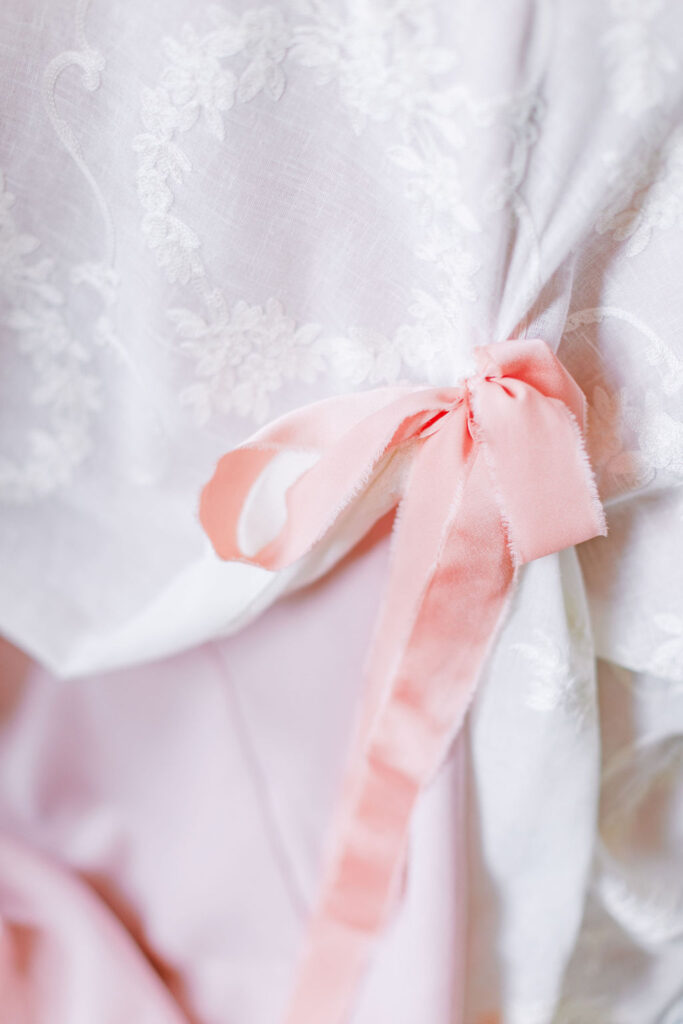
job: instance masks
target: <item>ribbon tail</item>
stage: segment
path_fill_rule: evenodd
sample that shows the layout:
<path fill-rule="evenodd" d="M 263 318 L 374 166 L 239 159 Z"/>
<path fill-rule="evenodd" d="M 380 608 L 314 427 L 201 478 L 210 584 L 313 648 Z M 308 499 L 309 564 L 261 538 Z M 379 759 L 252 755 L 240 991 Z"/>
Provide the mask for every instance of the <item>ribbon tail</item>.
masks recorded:
<path fill-rule="evenodd" d="M 376 940 L 393 905 L 408 840 L 411 816 L 420 792 L 433 777 L 462 724 L 503 611 L 515 573 L 502 519 L 492 496 L 488 470 L 479 446 L 473 445 L 465 424 L 465 410 L 453 411 L 439 431 L 424 442 L 416 458 L 398 526 L 390 584 L 371 659 L 367 701 L 320 900 L 311 925 L 286 1024 L 341 1024 L 346 1021 Z M 453 481 L 453 491 L 433 486 L 434 480 Z"/>

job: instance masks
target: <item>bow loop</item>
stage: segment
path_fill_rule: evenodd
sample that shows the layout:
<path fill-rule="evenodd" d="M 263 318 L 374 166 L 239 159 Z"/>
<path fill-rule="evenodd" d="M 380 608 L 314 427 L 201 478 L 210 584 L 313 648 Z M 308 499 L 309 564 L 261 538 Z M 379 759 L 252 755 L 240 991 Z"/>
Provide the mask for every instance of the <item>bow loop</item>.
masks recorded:
<path fill-rule="evenodd" d="M 472 389 L 471 396 L 478 439 L 489 469 L 493 493 L 502 515 L 515 561 L 520 564 L 576 544 L 589 537 L 606 532 L 604 517 L 584 445 L 581 428 L 584 418 L 584 398 L 578 386 L 543 342 L 511 342 L 495 347 L 503 350 L 500 376 L 485 378 Z"/>
<path fill-rule="evenodd" d="M 459 402 L 460 389 L 394 388 L 331 399 L 280 418 L 241 447 L 222 456 L 212 477 L 203 490 L 200 503 L 200 520 L 220 558 L 242 561 L 276 571 L 298 560 L 326 535 L 349 506 L 359 500 L 380 472 L 387 472 L 387 490 L 396 489 L 393 505 L 400 499 L 400 481 L 392 478 L 390 456 L 402 446 L 423 441 L 438 425 L 438 420 Z M 277 458 L 307 451 L 318 458 L 286 488 L 286 519 L 267 543 L 254 553 L 245 551 L 239 541 L 243 516 L 249 509 L 249 497 L 255 485 L 274 469 Z"/>
<path fill-rule="evenodd" d="M 585 398 L 579 386 L 547 344 L 542 339 L 512 339 L 495 345 L 481 347 L 475 350 L 475 360 L 480 376 L 507 382 L 515 380 L 524 382 L 544 396 L 562 401 L 577 420 L 583 432 L 585 428 Z"/>

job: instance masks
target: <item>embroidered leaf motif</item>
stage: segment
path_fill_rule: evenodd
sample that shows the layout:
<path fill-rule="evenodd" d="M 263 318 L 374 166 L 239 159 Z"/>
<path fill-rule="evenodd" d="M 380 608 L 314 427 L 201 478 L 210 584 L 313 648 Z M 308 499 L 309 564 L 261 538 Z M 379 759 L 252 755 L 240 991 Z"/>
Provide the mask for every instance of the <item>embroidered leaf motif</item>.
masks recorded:
<path fill-rule="evenodd" d="M 518 642 L 511 648 L 523 656 L 530 668 L 529 687 L 525 700 L 529 707 L 542 712 L 552 712 L 562 709 L 580 720 L 592 710 L 593 705 L 591 645 L 584 628 L 571 619 L 569 624 L 573 642 L 561 643 L 552 635 L 539 628 L 533 631 L 533 642 Z"/>

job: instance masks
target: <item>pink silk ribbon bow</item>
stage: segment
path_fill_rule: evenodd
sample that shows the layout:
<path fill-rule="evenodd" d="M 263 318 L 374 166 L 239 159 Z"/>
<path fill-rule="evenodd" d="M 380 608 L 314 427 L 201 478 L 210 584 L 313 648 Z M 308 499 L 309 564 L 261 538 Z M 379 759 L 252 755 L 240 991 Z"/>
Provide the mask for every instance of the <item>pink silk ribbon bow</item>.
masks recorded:
<path fill-rule="evenodd" d="M 277 570 L 302 557 L 329 532 L 384 474 L 400 512 L 395 523 L 390 577 L 371 652 L 367 695 L 337 817 L 332 849 L 286 1020 L 288 1024 L 339 1024 L 347 1018 L 369 954 L 395 900 L 412 812 L 420 791 L 431 780 L 461 726 L 488 651 L 491 646 L 519 565 L 606 532 L 605 520 L 583 444 L 586 400 L 574 380 L 542 340 L 512 340 L 476 350 L 478 372 L 459 386 L 386 388 L 322 401 L 281 418 L 221 459 L 201 498 L 200 519 L 219 556 Z M 239 549 L 239 520 L 251 489 L 278 453 L 305 450 L 320 456 L 286 491 L 286 523 L 270 542 L 249 558 Z"/>

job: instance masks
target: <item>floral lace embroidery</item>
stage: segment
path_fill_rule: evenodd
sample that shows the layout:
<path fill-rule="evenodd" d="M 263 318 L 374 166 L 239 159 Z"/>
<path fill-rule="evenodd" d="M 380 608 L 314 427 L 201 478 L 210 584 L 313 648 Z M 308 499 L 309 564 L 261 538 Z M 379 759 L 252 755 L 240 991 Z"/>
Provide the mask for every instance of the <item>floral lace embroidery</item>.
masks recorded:
<path fill-rule="evenodd" d="M 181 184 L 192 169 L 191 163 L 178 144 L 178 137 L 198 123 L 219 141 L 224 138 L 223 114 L 237 102 L 248 102 L 263 91 L 273 100 L 279 99 L 286 85 L 280 65 L 286 51 L 282 17 L 274 8 L 247 12 L 239 19 L 228 19 L 220 10 L 212 8 L 210 14 L 216 27 L 200 37 L 190 25 L 184 26 L 179 40 L 164 38 L 161 48 L 168 59 L 158 87 L 142 91 L 141 116 L 146 131 L 135 138 L 133 146 L 140 156 L 137 178 L 138 196 L 145 212 L 142 225 L 143 231 L 169 281 L 185 284 L 194 279 L 207 302 L 215 298 L 206 281 L 207 272 L 200 255 L 200 242 L 194 231 L 171 211 L 174 201 L 173 187 Z M 222 61 L 235 56 L 243 57 L 240 73 L 224 68 Z"/>
<path fill-rule="evenodd" d="M 91 0 L 76 0 L 74 26 L 75 46 L 49 61 L 43 76 L 43 99 L 50 123 L 72 160 L 89 185 L 104 225 L 103 259 L 75 264 L 66 270 L 66 285 L 81 292 L 78 302 L 95 300 L 87 329 L 90 345 L 75 335 L 69 323 L 64 281 L 58 282 L 56 263 L 49 257 L 36 257 L 40 244 L 36 238 L 21 231 L 13 215 L 14 196 L 6 190 L 4 176 L 0 174 L 0 298 L 5 298 L 2 323 L 18 336 L 18 352 L 29 359 L 35 378 L 30 401 L 46 412 L 44 426 L 31 429 L 23 446 L 25 450 L 19 460 L 0 455 L 0 500 L 10 503 L 24 503 L 46 495 L 67 483 L 92 449 L 92 418 L 101 407 L 101 383 L 94 367 L 94 352 L 97 347 L 109 349 L 140 386 L 145 387 L 139 371 L 118 336 L 114 322 L 119 283 L 114 267 L 115 237 L 113 221 L 104 196 L 84 158 L 73 128 L 59 115 L 55 96 L 59 76 L 72 65 L 80 69 L 82 87 L 91 92 L 99 88 L 105 63 L 102 54 L 88 43 L 85 32 L 85 20 Z"/>
<path fill-rule="evenodd" d="M 674 419 L 662 408 L 661 399 L 651 389 L 645 393 L 643 405 L 636 406 L 631 395 L 624 388 L 611 396 L 599 386 L 593 390 L 589 411 L 588 447 L 594 469 L 599 479 L 601 493 L 608 495 L 641 488 L 653 481 L 658 474 L 666 474 L 678 479 L 683 477 L 683 423 Z M 626 431 L 630 432 L 634 442 L 634 448 L 627 447 L 623 437 Z"/>
<path fill-rule="evenodd" d="M 387 151 L 394 165 L 408 175 L 404 195 L 418 205 L 425 237 L 414 253 L 417 257 L 436 266 L 438 300 L 449 318 L 458 323 L 457 301 L 478 298 L 473 279 L 481 266 L 471 249 L 470 238 L 483 230 L 471 203 L 467 202 L 459 159 L 478 129 L 503 128 L 511 133 L 511 156 L 499 179 L 486 190 L 483 212 L 499 211 L 508 203 L 530 234 L 536 273 L 530 289 L 537 289 L 540 278 L 539 246 L 531 215 L 517 191 L 524 176 L 529 150 L 537 138 L 537 123 L 544 110 L 536 90 L 488 101 L 476 100 L 463 85 L 449 83 L 445 76 L 457 66 L 457 53 L 439 46 L 437 25 L 432 4 L 405 0 L 372 7 L 349 0 L 344 19 L 318 0 L 305 0 L 302 10 L 316 21 L 294 28 L 290 56 L 302 65 L 315 69 L 318 85 L 337 82 L 340 97 L 349 111 L 354 130 L 360 135 L 369 121 L 390 121 L 401 141 Z"/>
<path fill-rule="evenodd" d="M 240 300 L 230 309 L 225 308 L 209 322 L 185 309 L 170 310 L 169 315 L 181 339 L 180 350 L 195 361 L 195 376 L 199 379 L 181 392 L 181 402 L 193 408 L 197 422 L 201 425 L 207 422 L 214 410 L 223 413 L 231 412 L 264 420 L 269 412 L 269 396 L 280 388 L 286 378 L 311 383 L 324 370 L 324 355 L 319 340 L 320 328 L 314 324 L 297 327 L 278 301 L 271 299 L 263 306 L 251 306 Z"/>
<path fill-rule="evenodd" d="M 90 350 L 71 334 L 65 315 L 63 291 L 57 286 L 54 261 L 39 254 L 39 242 L 35 237 L 20 230 L 13 213 L 15 198 L 5 187 L 4 177 L 0 171 L 0 299 L 4 300 L 0 320 L 18 339 L 18 352 L 30 362 L 34 375 L 31 403 L 45 412 L 45 425 L 29 430 L 27 448 L 18 459 L 0 455 L 0 498 L 6 503 L 23 503 L 48 493 L 67 482 L 90 450 L 90 418 L 100 407 L 100 382 L 92 370 Z M 72 281 L 79 284 L 79 272 L 74 270 Z"/>
<path fill-rule="evenodd" d="M 389 122 L 400 141 L 387 151 L 394 165 L 408 175 L 404 194 L 418 205 L 425 236 L 414 255 L 437 266 L 439 301 L 447 303 L 457 297 L 473 301 L 477 297 L 472 280 L 480 265 L 468 249 L 467 234 L 481 231 L 479 222 L 465 200 L 458 155 L 466 143 L 460 111 L 469 112 L 468 96 L 460 86 L 449 84 L 444 77 L 455 68 L 457 57 L 453 50 L 440 47 L 433 7 L 423 1 L 406 0 L 374 6 L 348 2 L 344 18 L 317 0 L 304 0 L 301 12 L 313 20 L 293 28 L 290 56 L 295 61 L 314 70 L 318 86 L 336 82 L 340 97 L 349 113 L 353 130 L 359 135 L 371 121 Z"/>
<path fill-rule="evenodd" d="M 655 231 L 683 225 L 683 129 L 678 129 L 658 145 L 656 140 L 645 145 L 640 154 L 631 157 L 632 167 L 624 181 L 623 161 L 614 155 L 609 156 L 607 166 L 608 180 L 615 188 L 615 195 L 600 216 L 595 227 L 599 234 L 610 232 L 616 241 L 626 241 L 625 256 L 632 257 L 642 252 L 650 242 Z"/>
<path fill-rule="evenodd" d="M 550 712 L 560 709 L 581 722 L 594 710 L 593 689 L 593 651 L 587 623 L 571 610 L 568 619 L 569 636 L 564 644 L 540 628 L 534 629 L 531 642 L 521 642 L 514 644 L 512 648 L 526 659 L 530 669 L 529 686 L 525 699 L 527 705 L 537 711 Z"/>
<path fill-rule="evenodd" d="M 627 407 L 626 416 L 627 423 L 635 432 L 638 442 L 640 458 L 652 473 L 663 473 L 670 474 L 677 478 L 683 478 L 683 423 L 673 418 L 662 408 L 661 399 L 653 390 L 646 391 L 643 407 L 637 411 L 631 407 Z"/>
<path fill-rule="evenodd" d="M 327 371 L 355 385 L 399 381 L 404 368 L 417 369 L 431 383 L 444 376 L 444 360 L 453 362 L 452 331 L 460 319 L 460 302 L 477 298 L 472 282 L 479 266 L 465 240 L 481 228 L 463 194 L 457 156 L 466 141 L 456 113 L 464 109 L 474 127 L 510 126 L 513 138 L 511 165 L 487 196 L 490 210 L 514 199 L 536 131 L 530 128 L 540 109 L 537 99 L 527 96 L 476 104 L 463 89 L 439 82 L 454 65 L 455 54 L 440 47 L 433 9 L 426 3 L 395 2 L 371 7 L 350 1 L 343 19 L 317 0 L 300 0 L 300 23 L 286 27 L 280 12 L 271 7 L 231 17 L 214 7 L 208 11 L 213 27 L 202 36 L 186 25 L 178 40 L 166 39 L 161 46 L 168 62 L 156 88 L 142 91 L 142 119 L 145 130 L 133 144 L 140 157 L 137 184 L 143 211 L 142 230 L 169 282 L 191 287 L 203 305 L 202 313 L 179 307 L 170 313 L 179 338 L 178 352 L 194 359 L 196 382 L 179 395 L 203 424 L 216 411 L 264 419 L 269 413 L 269 398 L 287 379 L 309 383 Z M 415 319 L 390 337 L 352 325 L 342 337 L 325 335 L 317 324 L 297 325 L 275 299 L 248 311 L 243 303 L 231 310 L 227 298 L 211 285 L 196 232 L 174 212 L 174 189 L 185 181 L 193 167 L 180 146 L 180 137 L 197 125 L 220 141 L 224 137 L 223 112 L 262 93 L 276 102 L 285 90 L 284 59 L 313 70 L 319 85 L 336 82 L 357 134 L 371 122 L 390 121 L 401 142 L 387 151 L 390 159 L 406 173 L 406 194 L 420 209 L 424 235 L 414 255 L 436 266 L 437 297 L 415 289 L 409 311 Z M 449 379 L 469 371 L 468 365 L 450 366 Z M 277 362 L 286 351 L 292 368 L 278 368 Z M 521 199 L 514 207 L 523 216 Z M 238 389 L 227 398 L 225 388 Z"/>
<path fill-rule="evenodd" d="M 272 101 L 281 97 L 286 82 L 280 65 L 288 51 L 305 63 L 315 39 L 311 25 L 286 32 L 281 15 L 272 7 L 227 20 L 224 13 L 211 9 L 214 28 L 202 37 L 186 25 L 179 41 L 164 39 L 163 48 L 169 62 L 157 88 L 142 91 L 142 121 L 147 130 L 133 141 L 139 155 L 138 192 L 145 213 L 141 227 L 169 282 L 192 286 L 205 306 L 202 315 L 181 307 L 169 312 L 180 340 L 179 352 L 194 359 L 196 382 L 181 392 L 180 401 L 193 409 L 199 423 L 205 423 L 213 412 L 232 412 L 262 420 L 269 414 L 269 398 L 288 378 L 310 383 L 327 370 L 354 384 L 398 381 L 403 366 L 426 364 L 427 376 L 437 372 L 437 360 L 448 344 L 452 323 L 441 305 L 424 293 L 416 292 L 411 309 L 416 322 L 399 328 L 393 338 L 352 326 L 343 338 L 322 336 L 321 328 L 314 324 L 297 325 L 276 299 L 252 308 L 239 301 L 232 310 L 221 293 L 210 285 L 197 234 L 173 212 L 174 186 L 180 185 L 191 171 L 191 163 L 179 146 L 179 137 L 198 123 L 218 139 L 224 138 L 222 114 L 236 102 L 247 102 L 263 90 Z M 226 69 L 222 61 L 247 56 L 248 62 L 239 72 Z M 407 84 L 402 94 L 406 102 L 412 94 Z M 409 65 L 399 61 L 406 73 Z"/>
<path fill-rule="evenodd" d="M 414 300 L 408 308 L 416 322 L 399 327 L 392 338 L 364 328 L 351 327 L 344 336 L 327 338 L 324 346 L 325 356 L 333 371 L 353 385 L 368 384 L 394 384 L 400 381 L 403 368 L 418 369 L 428 381 L 439 383 L 442 376 L 443 357 L 450 347 L 454 321 L 446 312 L 443 305 L 426 292 L 416 289 L 413 293 Z M 452 368 L 455 376 L 468 374 L 469 368 L 464 365 Z"/>
<path fill-rule="evenodd" d="M 407 133 L 417 120 L 429 122 L 437 131 L 451 137 L 457 130 L 450 117 L 453 104 L 452 90 L 442 94 L 433 88 L 434 79 L 451 70 L 456 60 L 452 50 L 440 47 L 432 6 L 423 0 L 395 0 L 389 3 L 371 4 L 347 0 L 343 15 L 333 11 L 324 0 L 301 0 L 298 6 L 304 21 L 292 29 L 290 55 L 297 62 L 314 70 L 317 85 L 325 85 L 336 80 L 343 103 L 349 110 L 354 131 L 359 134 L 369 120 L 390 121 L 397 126 L 399 134 Z"/>
<path fill-rule="evenodd" d="M 169 282 L 192 286 L 203 306 L 201 314 L 179 306 L 168 311 L 179 340 L 178 353 L 194 361 L 196 382 L 181 390 L 180 403 L 192 409 L 198 424 L 204 425 L 215 411 L 265 419 L 269 412 L 269 396 L 289 378 L 312 383 L 324 368 L 318 325 L 297 326 L 277 300 L 270 300 L 263 306 L 251 306 L 240 300 L 231 308 L 222 293 L 211 285 L 197 234 L 174 211 L 174 187 L 182 184 L 193 168 L 178 139 L 197 124 L 220 142 L 224 137 L 223 113 L 237 103 L 249 102 L 261 92 L 276 102 L 286 88 L 281 63 L 286 54 L 287 39 L 281 14 L 273 8 L 245 12 L 240 18 L 230 17 L 215 7 L 208 12 L 214 27 L 202 36 L 186 24 L 178 41 L 166 37 L 161 45 L 168 60 L 157 88 L 143 90 L 141 112 L 145 132 L 137 136 L 133 144 L 140 157 L 137 178 L 138 195 L 144 211 L 142 230 Z M 232 57 L 241 59 L 236 69 L 226 68 L 223 62 Z"/>

